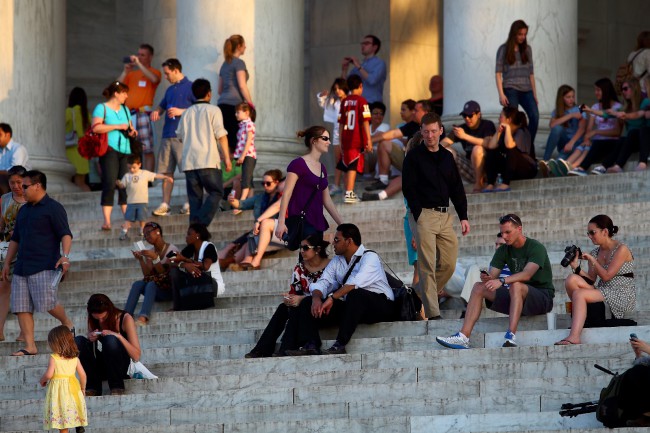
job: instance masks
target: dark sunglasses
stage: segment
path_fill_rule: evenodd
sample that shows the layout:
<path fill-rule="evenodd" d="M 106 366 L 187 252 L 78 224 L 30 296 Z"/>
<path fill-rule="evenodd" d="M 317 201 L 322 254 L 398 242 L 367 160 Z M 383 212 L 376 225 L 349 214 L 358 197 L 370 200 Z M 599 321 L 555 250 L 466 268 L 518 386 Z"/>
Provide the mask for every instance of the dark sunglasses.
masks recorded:
<path fill-rule="evenodd" d="M 588 236 L 592 236 L 596 234 L 597 230 L 588 230 L 587 233 Z"/>
<path fill-rule="evenodd" d="M 271 182 L 265 181 L 263 181 L 261 182 L 263 186 L 269 186 L 273 185 L 274 181 L 269 181 Z"/>
<path fill-rule="evenodd" d="M 330 137 L 328 136 L 322 135 L 315 138 L 319 138 L 324 141 L 330 141 Z"/>
<path fill-rule="evenodd" d="M 301 245 L 300 248 L 301 251 L 305 252 L 311 249 L 315 249 L 316 247 L 317 246 L 305 245 Z"/>
<path fill-rule="evenodd" d="M 623 91 L 627 91 L 630 90 L 630 87 L 626 86 L 624 86 L 621 88 Z"/>
<path fill-rule="evenodd" d="M 499 218 L 499 224 L 503 225 L 507 222 L 511 222 L 518 226 L 522 226 L 521 221 L 516 215 L 511 214 L 507 214 Z"/>
<path fill-rule="evenodd" d="M 30 184 L 23 184 L 22 186 L 23 190 L 27 190 L 30 187 L 37 184 L 38 183 L 34 183 Z"/>

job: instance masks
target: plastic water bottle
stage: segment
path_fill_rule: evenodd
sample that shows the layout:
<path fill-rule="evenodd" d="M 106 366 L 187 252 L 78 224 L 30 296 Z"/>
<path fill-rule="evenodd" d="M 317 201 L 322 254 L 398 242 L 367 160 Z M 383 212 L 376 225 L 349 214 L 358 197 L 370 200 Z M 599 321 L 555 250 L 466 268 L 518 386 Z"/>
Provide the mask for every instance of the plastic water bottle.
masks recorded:
<path fill-rule="evenodd" d="M 62 278 L 63 274 L 63 269 L 60 265 L 56 270 L 53 278 L 51 282 L 51 288 L 53 289 L 57 288 Z"/>
<path fill-rule="evenodd" d="M 503 184 L 502 183 L 502 177 L 500 172 L 497 177 L 497 181 L 496 179 L 497 185 Z"/>
<path fill-rule="evenodd" d="M 144 377 L 142 373 L 140 372 L 135 372 L 132 377 L 134 379 L 144 379 Z"/>

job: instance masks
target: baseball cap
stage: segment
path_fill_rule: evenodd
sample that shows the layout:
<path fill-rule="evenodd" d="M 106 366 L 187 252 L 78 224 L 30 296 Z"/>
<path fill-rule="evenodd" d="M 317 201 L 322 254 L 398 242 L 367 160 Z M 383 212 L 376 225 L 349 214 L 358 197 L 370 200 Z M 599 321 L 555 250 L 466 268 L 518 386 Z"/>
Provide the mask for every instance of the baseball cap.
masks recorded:
<path fill-rule="evenodd" d="M 480 105 L 475 101 L 473 100 L 469 100 L 471 101 L 466 102 L 460 114 L 460 116 L 468 115 L 468 116 L 481 111 Z"/>

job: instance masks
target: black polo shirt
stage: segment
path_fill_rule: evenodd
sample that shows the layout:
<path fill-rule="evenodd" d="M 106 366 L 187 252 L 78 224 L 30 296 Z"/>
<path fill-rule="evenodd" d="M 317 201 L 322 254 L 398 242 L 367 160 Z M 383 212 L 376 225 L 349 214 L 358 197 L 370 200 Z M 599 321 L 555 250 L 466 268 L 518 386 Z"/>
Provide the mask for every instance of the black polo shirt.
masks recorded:
<path fill-rule="evenodd" d="M 21 207 L 18 213 L 13 234 L 11 240 L 18 243 L 17 259 L 14 269 L 14 274 L 22 276 L 29 276 L 45 270 L 54 270 L 56 262 L 61 258 L 60 247 L 62 238 L 66 235 L 72 236 L 68 223 L 67 214 L 63 206 L 46 194 L 40 201 L 34 204 L 26 203 Z"/>

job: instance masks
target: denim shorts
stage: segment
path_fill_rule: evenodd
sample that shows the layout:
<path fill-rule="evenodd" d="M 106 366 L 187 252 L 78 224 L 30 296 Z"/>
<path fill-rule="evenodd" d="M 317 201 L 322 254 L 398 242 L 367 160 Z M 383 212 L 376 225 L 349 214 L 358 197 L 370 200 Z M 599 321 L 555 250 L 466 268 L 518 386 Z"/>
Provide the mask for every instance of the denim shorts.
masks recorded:
<path fill-rule="evenodd" d="M 146 203 L 136 203 L 134 204 L 127 204 L 127 207 L 125 215 L 125 220 L 130 222 L 141 221 L 146 221 L 148 216 L 148 209 Z"/>

